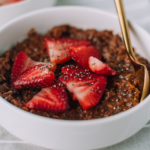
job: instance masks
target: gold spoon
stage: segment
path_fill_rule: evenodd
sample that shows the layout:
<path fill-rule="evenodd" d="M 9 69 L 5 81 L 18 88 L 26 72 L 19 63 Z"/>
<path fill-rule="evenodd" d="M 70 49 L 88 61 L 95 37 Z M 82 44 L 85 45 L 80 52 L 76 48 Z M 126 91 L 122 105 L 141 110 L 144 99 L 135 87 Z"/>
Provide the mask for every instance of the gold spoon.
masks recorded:
<path fill-rule="evenodd" d="M 130 36 L 129 34 L 127 21 L 124 9 L 123 2 L 122 0 L 114 0 L 115 2 L 116 7 L 118 14 L 118 16 L 122 32 L 123 37 L 127 51 L 129 57 L 132 63 L 135 70 L 136 77 L 140 84 L 139 85 L 139 90 L 141 91 L 141 95 L 140 102 L 141 102 L 146 98 L 149 93 L 149 76 L 148 71 L 145 65 L 141 64 L 136 58 L 134 54 L 133 49 L 131 43 Z"/>

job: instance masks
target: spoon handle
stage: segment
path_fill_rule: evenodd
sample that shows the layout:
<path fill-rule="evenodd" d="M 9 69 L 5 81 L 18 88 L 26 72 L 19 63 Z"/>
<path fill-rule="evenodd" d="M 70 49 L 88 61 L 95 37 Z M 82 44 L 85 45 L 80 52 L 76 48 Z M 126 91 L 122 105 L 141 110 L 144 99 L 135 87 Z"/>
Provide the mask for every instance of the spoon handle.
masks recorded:
<path fill-rule="evenodd" d="M 123 37 L 127 51 L 130 58 L 137 62 L 137 60 L 134 54 L 133 49 L 132 47 L 129 33 L 127 20 L 126 17 L 124 8 L 123 3 L 123 1 L 121 0 L 114 0 L 115 2 L 116 7 L 118 14 L 120 24 L 122 32 Z"/>
<path fill-rule="evenodd" d="M 140 90 L 142 94 L 140 100 L 140 102 L 144 100 L 144 99 L 149 93 L 149 76 L 146 66 L 138 62 L 134 54 L 133 49 L 131 43 L 130 36 L 129 34 L 127 21 L 124 9 L 123 2 L 122 0 L 114 0 L 115 2 L 116 7 L 118 14 L 118 16 L 122 32 L 123 37 L 127 51 L 129 57 L 132 62 L 133 65 L 135 70 L 136 78 L 140 84 L 139 85 L 139 90 Z"/>

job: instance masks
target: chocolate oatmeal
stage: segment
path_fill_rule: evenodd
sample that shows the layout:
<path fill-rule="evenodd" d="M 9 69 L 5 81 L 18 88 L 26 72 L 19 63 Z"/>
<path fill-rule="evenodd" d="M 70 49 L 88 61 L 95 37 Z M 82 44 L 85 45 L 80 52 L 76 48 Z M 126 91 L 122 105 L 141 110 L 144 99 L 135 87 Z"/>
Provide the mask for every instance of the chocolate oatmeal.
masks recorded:
<path fill-rule="evenodd" d="M 28 34 L 28 38 L 21 42 L 19 42 L 13 47 L 9 50 L 4 53 L 0 58 L 0 94 L 5 100 L 22 109 L 31 113 L 51 118 L 71 120 L 84 120 L 102 118 L 117 114 L 121 112 L 125 111 L 133 107 L 139 103 L 140 95 L 141 94 L 138 88 L 138 82 L 135 78 L 134 70 L 132 65 L 126 53 L 125 45 L 121 38 L 117 35 L 113 35 L 113 31 L 103 30 L 105 31 L 97 31 L 93 29 L 86 30 L 78 29 L 74 27 L 67 25 L 63 25 L 61 26 L 55 27 L 49 31 L 44 35 L 39 34 L 33 29 L 30 30 Z M 30 88 L 22 90 L 16 90 L 12 87 L 11 80 L 11 74 L 14 61 L 18 53 L 21 51 L 25 52 L 29 57 L 36 61 L 45 62 L 49 62 L 50 60 L 46 50 L 44 38 L 46 37 L 49 38 L 69 38 L 81 40 L 86 40 L 91 42 L 91 45 L 95 46 L 99 51 L 102 57 L 102 61 L 117 72 L 117 75 L 113 76 L 107 76 L 107 85 L 103 95 L 99 103 L 95 106 L 85 111 L 80 105 L 78 101 L 73 101 L 68 91 L 66 89 L 69 100 L 69 109 L 62 113 L 50 113 L 43 111 L 32 109 L 27 108 L 25 105 L 28 101 L 32 99 L 34 95 L 38 93 L 41 89 L 34 89 Z M 68 64 L 74 64 L 73 59 L 68 62 L 60 65 L 58 65 L 55 74 L 57 80 L 60 76 L 61 68 Z M 150 71 L 150 65 L 147 60 L 143 58 L 136 54 L 137 59 L 147 67 L 148 71 Z"/>

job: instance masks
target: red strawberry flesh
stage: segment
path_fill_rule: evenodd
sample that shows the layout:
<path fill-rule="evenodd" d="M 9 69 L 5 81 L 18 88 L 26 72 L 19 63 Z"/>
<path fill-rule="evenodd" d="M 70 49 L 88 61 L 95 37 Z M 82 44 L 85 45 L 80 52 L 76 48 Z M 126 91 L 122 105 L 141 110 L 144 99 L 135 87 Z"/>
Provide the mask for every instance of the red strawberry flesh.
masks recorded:
<path fill-rule="evenodd" d="M 17 56 L 15 59 L 12 71 L 11 78 L 12 82 L 14 82 L 18 77 L 19 76 L 28 68 L 33 64 L 36 62 L 34 61 L 30 58 L 23 52 L 21 51 Z"/>
<path fill-rule="evenodd" d="M 104 76 L 99 76 L 101 77 L 97 78 L 97 82 L 94 83 L 90 85 L 86 86 L 79 87 L 74 89 L 74 95 L 76 95 L 76 97 L 79 101 L 80 105 L 82 106 L 84 110 L 91 108 L 97 104 L 98 104 L 98 103 L 100 100 L 106 87 L 107 80 L 106 79 Z"/>
<path fill-rule="evenodd" d="M 57 113 L 63 112 L 67 110 L 69 107 L 68 102 L 68 98 L 64 88 L 61 83 L 57 83 L 53 84 L 53 86 L 45 88 L 44 88 L 31 99 L 25 106 L 30 109 L 40 110 L 48 112 Z"/>
<path fill-rule="evenodd" d="M 61 74 L 67 74 L 80 73 L 89 73 L 89 70 L 87 69 L 83 69 L 78 66 L 72 65 L 68 65 L 63 67 L 62 66 Z"/>
<path fill-rule="evenodd" d="M 72 46 L 68 48 L 72 51 L 70 53 L 73 60 L 83 68 L 87 69 L 91 69 L 89 67 L 88 61 L 90 56 L 93 56 L 97 58 L 97 59 L 101 59 L 101 56 L 98 50 L 93 46 Z"/>
<path fill-rule="evenodd" d="M 37 65 L 32 67 L 31 67 L 21 74 L 13 84 L 14 89 L 20 90 L 28 88 L 41 88 L 50 86 L 54 81 L 55 77 L 54 73 L 47 68 L 46 66 L 42 65 Z"/>
<path fill-rule="evenodd" d="M 75 88 L 76 84 L 77 86 L 79 85 L 83 85 L 83 86 L 93 81 L 91 79 L 88 83 L 88 76 L 92 74 L 89 72 L 90 71 L 85 69 L 84 71 L 83 69 L 76 66 L 70 65 L 67 66 L 63 67 L 62 69 L 62 73 L 63 75 L 58 79 L 65 85 L 69 83 L 71 83 Z M 87 83 L 85 83 L 85 81 L 87 78 Z M 72 89 L 71 87 L 70 91 Z"/>
<path fill-rule="evenodd" d="M 50 61 L 55 63 L 58 64 L 62 64 L 70 60 L 71 59 L 70 52 L 69 48 L 67 47 L 74 45 L 83 45 L 87 46 L 91 44 L 90 43 L 89 41 L 85 41 L 66 38 L 59 39 L 49 38 L 50 39 L 46 38 L 45 39 L 45 40 L 47 51 L 50 57 Z"/>
<path fill-rule="evenodd" d="M 97 74 L 104 75 L 109 75 L 107 76 L 112 75 L 117 75 L 117 72 L 116 71 L 112 69 L 101 61 L 94 57 L 90 57 L 89 60 L 89 64 L 90 70 Z"/>
<path fill-rule="evenodd" d="M 56 64 L 50 62 L 50 63 L 37 62 L 33 60 L 29 57 L 22 51 L 17 55 L 17 57 L 15 59 L 13 66 L 12 72 L 11 75 L 11 79 L 12 83 L 26 70 L 31 67 L 37 65 L 42 64 L 47 66 L 51 71 L 55 71 L 56 69 Z"/>
<path fill-rule="evenodd" d="M 107 79 L 103 76 L 98 75 L 94 74 L 91 73 L 80 68 L 72 67 L 67 71 L 74 70 L 72 69 L 76 70 L 74 72 L 72 71 L 71 73 L 67 72 L 60 77 L 59 80 L 61 82 L 65 85 L 67 89 L 71 92 L 73 96 L 73 100 L 78 100 L 80 104 L 85 110 L 91 108 L 97 104 L 100 100 L 106 87 L 107 81 Z M 62 69 L 63 71 L 67 68 L 68 70 L 69 66 L 65 67 Z"/>

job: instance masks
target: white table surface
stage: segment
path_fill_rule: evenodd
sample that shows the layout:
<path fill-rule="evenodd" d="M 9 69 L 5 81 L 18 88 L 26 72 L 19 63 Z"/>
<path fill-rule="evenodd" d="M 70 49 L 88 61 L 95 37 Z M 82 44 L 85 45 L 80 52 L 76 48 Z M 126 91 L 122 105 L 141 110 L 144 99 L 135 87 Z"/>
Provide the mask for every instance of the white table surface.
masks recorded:
<path fill-rule="evenodd" d="M 150 33 L 150 0 L 124 0 L 125 8 L 127 14 L 127 18 L 133 22 L 137 23 Z M 142 129 L 137 133 L 133 136 L 126 140 L 120 143 L 109 147 L 101 149 L 103 150 L 150 150 L 150 127 L 148 126 Z M 19 139 L 7 132 L 4 128 L 0 126 L 0 150 L 50 150 L 48 149 L 42 148 L 31 144 L 26 142 Z M 116 12 L 113 0 L 58 0 L 57 5 L 81 5 L 93 7 L 102 9 L 108 11 L 112 13 L 116 13 Z"/>

